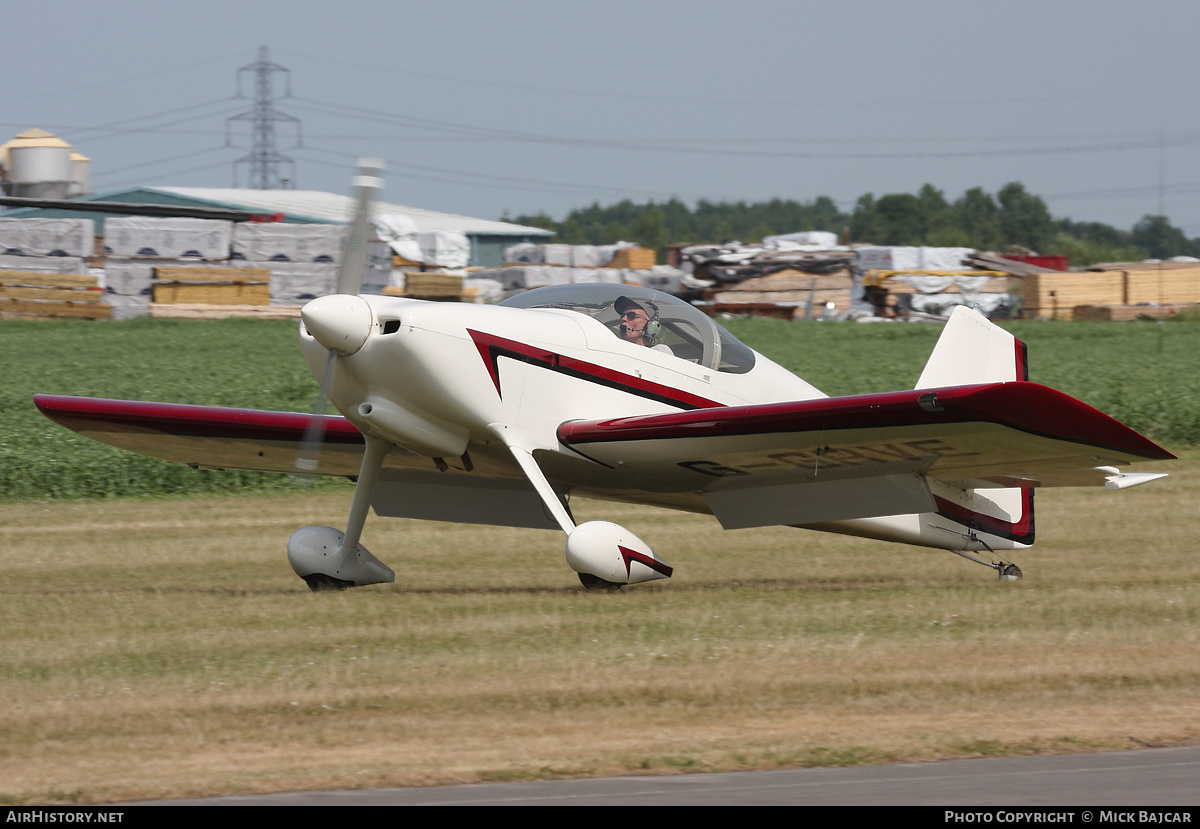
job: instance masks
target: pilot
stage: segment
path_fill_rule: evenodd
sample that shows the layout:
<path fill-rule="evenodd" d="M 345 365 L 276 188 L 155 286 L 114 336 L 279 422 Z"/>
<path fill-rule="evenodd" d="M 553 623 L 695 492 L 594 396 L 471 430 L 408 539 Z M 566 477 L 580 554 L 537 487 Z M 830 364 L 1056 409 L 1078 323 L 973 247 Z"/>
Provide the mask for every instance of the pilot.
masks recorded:
<path fill-rule="evenodd" d="M 658 308 L 654 303 L 647 301 L 643 305 L 625 296 L 619 296 L 614 303 L 614 307 L 621 319 L 619 330 L 621 338 L 628 342 L 668 353 L 673 353 L 669 347 L 664 344 L 656 344 L 661 330 L 661 324 L 658 319 Z"/>

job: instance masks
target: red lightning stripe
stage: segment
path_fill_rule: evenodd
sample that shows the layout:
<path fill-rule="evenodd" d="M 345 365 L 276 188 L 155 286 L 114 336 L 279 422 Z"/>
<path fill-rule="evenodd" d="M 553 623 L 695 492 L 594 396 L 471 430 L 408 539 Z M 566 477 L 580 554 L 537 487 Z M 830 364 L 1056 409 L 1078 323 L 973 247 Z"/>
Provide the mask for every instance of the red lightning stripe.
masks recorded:
<path fill-rule="evenodd" d="M 493 382 L 498 394 L 502 394 L 499 373 L 498 358 L 503 356 L 600 385 L 612 388 L 688 410 L 704 408 L 722 407 L 724 404 L 677 389 L 534 346 L 472 329 L 468 329 Z"/>
<path fill-rule="evenodd" d="M 634 561 L 640 562 L 651 569 L 667 577 L 671 576 L 673 572 L 672 567 L 647 555 L 620 545 L 617 546 L 621 554 L 627 570 L 627 576 L 630 574 L 631 564 Z"/>

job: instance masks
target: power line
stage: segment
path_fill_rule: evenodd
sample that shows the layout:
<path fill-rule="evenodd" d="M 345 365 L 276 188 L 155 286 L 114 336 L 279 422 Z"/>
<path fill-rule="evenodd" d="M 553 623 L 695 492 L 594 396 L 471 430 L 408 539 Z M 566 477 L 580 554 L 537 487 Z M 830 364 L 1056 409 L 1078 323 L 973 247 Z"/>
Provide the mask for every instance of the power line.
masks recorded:
<path fill-rule="evenodd" d="M 617 195 L 637 195 L 664 198 L 664 192 L 640 189 L 515 177 L 415 164 L 384 158 L 390 171 L 403 171 L 406 177 L 451 184 L 491 189 L 520 190 L 531 192 L 562 193 L 589 193 L 606 192 Z M 359 157 L 353 154 L 319 148 L 311 145 L 302 148 L 306 151 L 323 153 L 351 160 Z M 666 197 L 675 197 L 701 199 L 709 196 L 685 193 L 673 193 Z M 326 161 L 300 157 L 305 161 L 332 166 L 343 167 Z"/>
<path fill-rule="evenodd" d="M 198 156 L 216 151 L 229 149 L 229 147 L 223 146 L 209 147 L 204 149 L 149 161 L 143 161 L 133 165 L 101 172 L 96 175 L 97 179 L 131 170 L 137 170 L 156 165 Z"/>
<path fill-rule="evenodd" d="M 221 161 L 179 169 L 169 171 L 159 175 L 164 179 L 171 178 L 189 173 L 218 168 L 226 166 L 228 162 L 223 160 Z M 144 179 L 137 179 L 119 182 L 108 186 L 114 190 L 129 186 L 136 186 L 144 184 Z"/>
<path fill-rule="evenodd" d="M 350 117 L 459 137 L 480 138 L 493 142 L 533 143 L 650 153 L 685 154 L 726 157 L 794 158 L 816 160 L 884 160 L 1074 154 L 1134 150 L 1160 146 L 1161 139 L 1157 133 L 1138 138 L 1108 139 L 1098 143 L 1035 147 L 993 148 L 960 150 L 944 149 L 905 151 L 871 152 L 724 149 L 696 146 L 688 142 L 636 139 L 598 139 L 516 131 L 409 116 L 301 97 L 294 99 L 301 108 L 305 106 L 339 117 Z M 1183 133 L 1171 140 L 1171 145 L 1180 146 L 1200 142 L 1200 133 Z"/>
<path fill-rule="evenodd" d="M 130 125 L 142 121 L 148 121 L 171 115 L 209 107 L 215 104 L 223 103 L 228 104 L 235 99 L 227 97 L 171 109 L 160 112 L 113 121 L 106 124 L 76 128 L 80 133 L 112 131 L 124 133 L 131 130 L 126 129 Z M 182 119 L 167 125 L 168 126 L 200 118 L 212 117 L 213 113 L 204 113 L 190 118 Z M 97 140 L 95 137 L 88 140 Z"/>
<path fill-rule="evenodd" d="M 897 99 L 848 101 L 807 96 L 801 101 L 716 98 L 712 97 L 694 98 L 666 95 L 655 95 L 615 92 L 610 89 L 574 89 L 480 78 L 468 78 L 376 65 L 297 52 L 287 51 L 284 53 L 320 62 L 333 63 L 374 72 L 478 86 L 567 95 L 574 98 L 589 97 L 676 104 L 692 104 L 732 106 L 764 106 L 772 108 L 802 108 L 806 111 L 817 109 L 854 109 L 894 107 L 1000 106 L 1025 105 L 1065 100 L 1098 99 L 1133 96 L 1141 98 L 1149 95 L 1184 91 L 1195 92 L 1199 87 L 1195 83 L 1145 89 L 1118 90 L 991 98 L 901 100 Z"/>

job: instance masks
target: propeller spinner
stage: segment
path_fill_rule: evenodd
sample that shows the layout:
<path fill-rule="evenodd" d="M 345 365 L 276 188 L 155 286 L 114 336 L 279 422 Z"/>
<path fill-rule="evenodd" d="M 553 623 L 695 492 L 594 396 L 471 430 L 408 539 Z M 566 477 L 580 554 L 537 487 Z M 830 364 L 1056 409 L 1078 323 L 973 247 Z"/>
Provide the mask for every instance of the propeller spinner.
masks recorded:
<path fill-rule="evenodd" d="M 335 294 L 311 300 L 301 311 L 301 317 L 306 329 L 322 346 L 342 357 L 352 356 L 363 346 L 373 327 L 374 319 L 370 306 L 360 295 Z M 322 394 L 327 395 L 329 390 L 322 387 Z"/>

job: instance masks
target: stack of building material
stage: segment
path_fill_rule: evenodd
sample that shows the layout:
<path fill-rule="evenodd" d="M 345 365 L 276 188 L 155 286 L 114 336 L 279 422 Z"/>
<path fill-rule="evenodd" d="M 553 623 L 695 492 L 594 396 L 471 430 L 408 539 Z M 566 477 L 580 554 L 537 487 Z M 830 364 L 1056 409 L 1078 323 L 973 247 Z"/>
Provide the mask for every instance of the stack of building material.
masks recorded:
<path fill-rule="evenodd" d="M 270 304 L 286 306 L 302 305 L 313 298 L 333 293 L 336 289 L 338 273 L 347 231 L 346 226 L 313 224 L 242 223 L 234 228 L 232 257 L 240 265 L 269 270 L 269 284 Z"/>
<path fill-rule="evenodd" d="M 993 253 L 979 252 L 974 252 L 964 257 L 964 264 L 979 270 L 996 271 L 1019 277 L 1042 273 L 1057 273 L 1066 270 L 1058 268 L 1049 268 L 1035 263 L 1010 259 Z"/>
<path fill-rule="evenodd" d="M 495 283 L 500 291 L 509 295 L 531 289 L 552 285 L 605 283 L 638 285 L 674 294 L 678 294 L 696 287 L 683 272 L 670 266 L 657 266 L 647 269 L 627 269 L 608 267 L 591 268 L 544 265 L 509 265 L 501 268 L 483 269 L 473 269 L 468 272 L 470 278 L 476 281 L 490 281 Z M 485 291 L 483 295 L 490 296 L 494 294 Z"/>
<path fill-rule="evenodd" d="M 1092 266 L 1082 276 L 1097 280 L 1102 279 L 1110 289 L 1102 301 L 1076 302 L 1070 307 L 1070 318 L 1083 319 L 1130 320 L 1140 317 L 1163 318 L 1195 308 L 1200 302 L 1200 263 L 1192 262 L 1165 261 L 1158 262 L 1110 263 Z M 1060 317 L 1064 305 L 1079 298 L 1076 292 L 1067 292 L 1056 295 Z"/>
<path fill-rule="evenodd" d="M 105 301 L 113 307 L 113 319 L 124 319 L 148 314 L 154 297 L 155 269 L 194 265 L 215 268 L 229 268 L 233 223 L 229 221 L 172 217 L 113 217 L 106 220 L 103 246 L 106 256 L 104 263 Z"/>
<path fill-rule="evenodd" d="M 99 277 L 88 274 L 85 259 L 94 252 L 94 222 L 89 219 L 22 219 L 0 218 L 0 317 L 55 318 L 66 317 L 102 319 L 111 317 L 111 310 L 102 303 L 102 290 Z"/>
<path fill-rule="evenodd" d="M 32 218 L 26 219 L 0 218 L 0 253 L 29 257 L 87 257 L 92 255 L 94 244 L 94 222 L 90 219 L 52 218 Z"/>
<path fill-rule="evenodd" d="M 1200 263 L 1165 262 L 1161 263 L 1116 263 L 1093 267 L 1090 271 L 1069 273 L 1047 272 L 1030 274 L 1023 279 L 1024 305 L 1028 316 L 1069 319 L 1085 315 L 1089 318 L 1130 319 L 1144 313 L 1149 306 L 1183 306 L 1200 303 Z M 1087 306 L 1087 311 L 1077 315 L 1076 307 Z M 1106 314 L 1098 308 L 1113 309 Z"/>
<path fill-rule="evenodd" d="M 1139 263 L 1121 269 L 1125 279 L 1124 304 L 1133 305 L 1153 303 L 1164 304 L 1172 303 L 1181 304 L 1200 302 L 1200 264 L 1193 263 L 1164 262 L 1159 264 Z"/>
<path fill-rule="evenodd" d="M 445 301 L 466 301 L 464 297 L 464 278 L 461 274 L 416 272 L 407 272 L 405 276 L 405 288 L 389 287 L 383 289 L 383 294 L 391 296 L 403 296 L 412 298 Z"/>
<path fill-rule="evenodd" d="M 174 304 L 154 304 L 150 306 L 152 316 L 156 318 L 219 319 L 235 317 L 262 319 L 299 319 L 302 306 L 266 305 L 219 305 L 204 303 L 176 303 Z"/>
<path fill-rule="evenodd" d="M 876 316 L 904 317 L 914 312 L 936 317 L 947 317 L 957 305 L 976 306 L 989 317 L 1010 317 L 1017 300 L 1012 293 L 1019 281 L 1001 271 L 973 270 L 936 271 L 932 270 L 869 270 L 864 274 L 862 283 L 867 301 L 873 306 Z"/>
<path fill-rule="evenodd" d="M 16 317 L 41 319 L 66 318 L 108 319 L 112 316 L 111 308 L 103 302 L 103 293 L 97 276 L 84 274 L 58 274 L 8 270 L 0 272 L 0 318 Z"/>
<path fill-rule="evenodd" d="M 735 241 L 718 245 L 693 245 L 679 249 L 675 256 L 685 274 L 683 283 L 703 285 L 707 311 L 714 313 L 729 313 L 802 319 L 817 314 L 816 308 L 823 310 L 832 302 L 841 315 L 849 311 L 854 282 L 850 266 L 854 256 L 848 249 L 828 249 L 821 245 L 778 238 L 769 243 L 746 245 Z"/>
<path fill-rule="evenodd" d="M 246 268 L 187 266 L 158 266 L 154 270 L 152 315 L 156 315 L 161 305 L 269 306 L 271 302 L 269 290 L 270 270 L 259 268 Z"/>
<path fill-rule="evenodd" d="M 656 265 L 656 254 L 652 249 L 637 247 L 623 248 L 615 251 L 613 257 L 604 267 L 637 270 L 650 270 Z"/>
<path fill-rule="evenodd" d="M 222 260 L 230 258 L 233 222 L 222 220 L 169 217 L 115 217 L 105 220 L 104 250 L 109 256 L 128 257 L 150 257 L 164 259 L 189 259 Z"/>
<path fill-rule="evenodd" d="M 640 248 L 635 244 L 623 241 L 604 246 L 521 243 L 505 248 L 505 263 L 512 266 L 531 265 L 548 265 L 561 267 L 588 268 L 612 267 L 619 268 L 651 268 L 655 263 L 654 252 Z M 635 260 L 637 265 L 612 263 L 620 250 L 635 249 L 639 251 L 620 262 Z"/>
<path fill-rule="evenodd" d="M 679 273 L 673 269 L 674 283 L 657 270 L 655 252 L 627 242 L 604 246 L 524 243 L 511 246 L 505 250 L 506 264 L 502 267 L 472 271 L 473 278 L 494 280 L 502 285 L 505 292 L 510 293 L 551 285 L 582 283 L 629 283 L 671 291 Z"/>
<path fill-rule="evenodd" d="M 721 245 L 694 245 L 680 249 L 676 255 L 680 267 L 697 279 L 715 283 L 720 287 L 732 283 L 758 278 L 785 271 L 797 271 L 814 275 L 823 275 L 848 273 L 854 262 L 854 253 L 844 248 L 824 249 L 811 245 L 777 242 L 771 245 L 745 245 L 735 241 Z"/>
<path fill-rule="evenodd" d="M 340 262 L 348 228 L 342 225 L 306 224 L 289 224 L 274 222 L 245 222 L 234 225 L 232 241 L 232 259 L 253 262 L 279 262 L 336 264 Z"/>
<path fill-rule="evenodd" d="M 808 273 L 794 269 L 787 269 L 769 275 L 721 285 L 704 293 L 710 303 L 709 310 L 721 313 L 735 313 L 795 318 L 802 318 L 809 315 L 809 308 L 825 308 L 830 301 L 842 312 L 849 310 L 853 279 L 849 271 L 825 275 Z"/>
<path fill-rule="evenodd" d="M 1123 272 L 1065 272 L 1046 271 L 1027 274 L 1022 279 L 1022 315 L 1028 318 L 1073 319 L 1075 306 L 1096 306 L 1119 305 L 1124 303 L 1125 278 Z"/>

